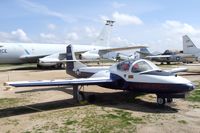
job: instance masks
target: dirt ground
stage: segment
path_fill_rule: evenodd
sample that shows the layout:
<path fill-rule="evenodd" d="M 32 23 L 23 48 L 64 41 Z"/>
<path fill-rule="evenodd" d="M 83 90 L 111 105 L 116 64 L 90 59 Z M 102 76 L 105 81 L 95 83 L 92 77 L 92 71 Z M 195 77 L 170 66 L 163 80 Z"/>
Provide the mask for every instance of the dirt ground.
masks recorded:
<path fill-rule="evenodd" d="M 84 89 L 87 95 L 91 94 L 95 94 L 97 100 L 92 104 L 87 103 L 79 104 L 75 103 L 72 99 L 72 89 L 69 87 L 59 87 L 12 88 L 6 92 L 3 83 L 7 81 L 32 80 L 73 78 L 65 74 L 65 70 L 39 70 L 31 68 L 22 68 L 18 69 L 4 70 L 1 67 L 0 78 L 0 99 L 4 99 L 0 103 L 0 133 L 39 132 L 135 132 L 142 133 L 146 132 L 151 133 L 158 133 L 162 132 L 167 133 L 171 132 L 188 133 L 200 133 L 200 102 L 191 102 L 181 99 L 176 99 L 173 103 L 165 105 L 167 107 L 160 108 L 156 103 L 156 97 L 153 95 L 138 96 L 134 99 L 129 99 L 130 95 L 124 92 L 102 88 L 97 86 L 93 86 L 85 87 Z M 195 82 L 200 80 L 200 74 L 188 73 L 182 73 L 183 76 Z M 126 119 L 119 120 L 122 117 L 112 115 L 122 113 Z M 131 118 L 137 118 L 138 122 L 136 123 L 129 123 L 133 122 Z M 128 120 L 128 123 L 123 122 Z"/>

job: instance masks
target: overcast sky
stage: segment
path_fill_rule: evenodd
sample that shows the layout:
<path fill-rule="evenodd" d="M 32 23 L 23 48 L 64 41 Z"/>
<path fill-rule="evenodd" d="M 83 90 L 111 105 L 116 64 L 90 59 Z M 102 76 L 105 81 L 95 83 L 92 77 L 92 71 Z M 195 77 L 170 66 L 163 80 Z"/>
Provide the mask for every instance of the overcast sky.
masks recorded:
<path fill-rule="evenodd" d="M 104 20 L 109 19 L 115 20 L 116 22 L 113 28 L 112 35 L 112 45 L 116 45 L 141 44 L 149 46 L 150 50 L 163 52 L 166 49 L 182 49 L 182 36 L 188 34 L 198 47 L 200 47 L 200 7 L 199 9 L 200 1 L 196 0 L 112 0 L 44 0 L 0 0 L 0 42 L 30 42 L 53 43 L 76 43 L 85 44 L 93 41 L 103 27 Z"/>

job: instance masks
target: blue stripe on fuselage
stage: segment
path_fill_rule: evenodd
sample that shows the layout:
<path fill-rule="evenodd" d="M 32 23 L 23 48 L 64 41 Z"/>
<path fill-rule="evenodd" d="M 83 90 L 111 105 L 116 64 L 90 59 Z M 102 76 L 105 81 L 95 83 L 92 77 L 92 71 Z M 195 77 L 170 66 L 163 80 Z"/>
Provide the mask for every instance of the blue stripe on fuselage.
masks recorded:
<path fill-rule="evenodd" d="M 131 91 L 137 92 L 148 93 L 184 93 L 190 91 L 194 89 L 194 86 L 191 84 L 179 84 L 161 83 L 155 83 L 137 82 L 128 82 L 124 80 L 124 79 L 119 76 L 115 74 L 111 73 L 110 76 L 110 78 L 114 81 L 111 87 L 111 88 L 115 89 L 119 89 Z"/>

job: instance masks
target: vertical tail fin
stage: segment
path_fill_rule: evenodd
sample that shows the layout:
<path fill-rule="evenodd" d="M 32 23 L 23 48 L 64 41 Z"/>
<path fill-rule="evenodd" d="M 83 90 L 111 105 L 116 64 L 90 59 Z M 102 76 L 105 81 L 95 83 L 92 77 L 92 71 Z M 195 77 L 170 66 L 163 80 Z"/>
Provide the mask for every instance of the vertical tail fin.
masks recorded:
<path fill-rule="evenodd" d="M 112 29 L 113 24 L 115 21 L 110 20 L 106 20 L 106 23 L 104 27 L 101 32 L 97 38 L 97 39 L 94 44 L 98 46 L 102 46 L 103 45 L 108 47 L 110 44 L 111 31 Z"/>
<path fill-rule="evenodd" d="M 147 56 L 154 55 L 149 52 L 149 51 L 146 47 L 144 48 L 140 48 L 140 51 L 137 52 L 140 54 L 140 58 L 145 58 Z"/>
<path fill-rule="evenodd" d="M 194 54 L 198 52 L 200 52 L 200 49 L 197 48 L 190 38 L 186 35 L 184 35 L 183 38 L 183 53 L 190 54 Z"/>
<path fill-rule="evenodd" d="M 140 52 L 146 54 L 151 54 L 147 48 L 145 46 L 144 48 L 140 48 Z"/>
<path fill-rule="evenodd" d="M 76 59 L 75 54 L 73 50 L 73 46 L 72 45 L 68 45 L 66 48 L 66 60 L 69 60 L 69 62 L 67 62 L 66 71 L 67 75 L 68 74 L 76 77 L 77 76 L 76 72 L 79 71 L 77 70 L 83 67 L 86 67 L 86 65 L 78 61 L 76 61 Z"/>

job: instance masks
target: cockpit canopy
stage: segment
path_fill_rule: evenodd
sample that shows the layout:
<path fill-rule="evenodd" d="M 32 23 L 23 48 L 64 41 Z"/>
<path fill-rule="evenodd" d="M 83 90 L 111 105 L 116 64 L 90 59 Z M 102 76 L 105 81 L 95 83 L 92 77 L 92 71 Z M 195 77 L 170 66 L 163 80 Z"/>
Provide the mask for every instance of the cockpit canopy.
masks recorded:
<path fill-rule="evenodd" d="M 118 64 L 117 65 L 117 70 L 122 71 L 130 71 L 134 73 L 137 73 L 147 71 L 155 70 L 159 70 L 159 68 L 151 62 L 146 60 L 140 59 L 142 60 L 128 60 L 121 62 Z"/>

